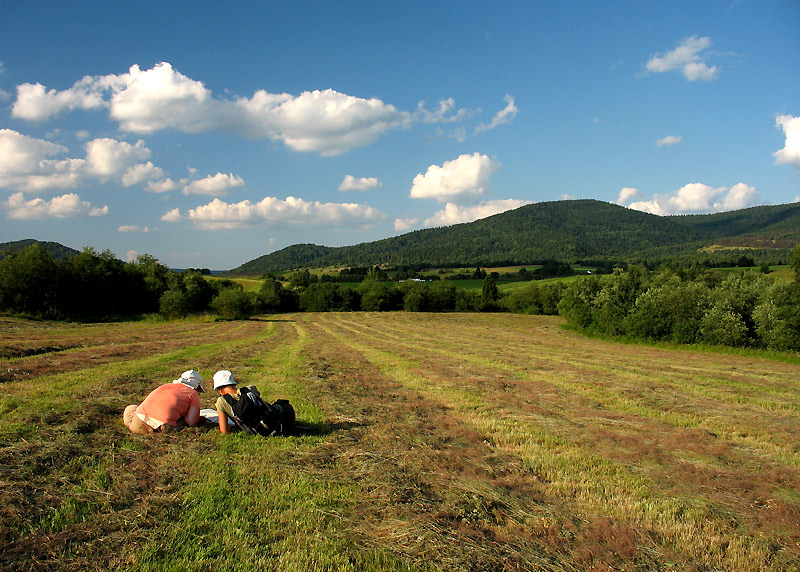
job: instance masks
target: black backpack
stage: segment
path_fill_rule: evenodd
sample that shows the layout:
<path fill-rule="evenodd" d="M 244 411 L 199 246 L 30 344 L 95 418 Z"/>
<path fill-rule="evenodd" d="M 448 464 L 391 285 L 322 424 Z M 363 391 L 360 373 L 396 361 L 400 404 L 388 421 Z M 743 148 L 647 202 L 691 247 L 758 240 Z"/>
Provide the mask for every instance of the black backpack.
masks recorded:
<path fill-rule="evenodd" d="M 239 400 L 230 395 L 222 395 L 231 407 L 235 421 L 240 428 L 250 433 L 265 436 L 286 436 L 294 434 L 295 412 L 288 400 L 280 399 L 272 404 L 268 404 L 246 387 L 241 387 Z"/>

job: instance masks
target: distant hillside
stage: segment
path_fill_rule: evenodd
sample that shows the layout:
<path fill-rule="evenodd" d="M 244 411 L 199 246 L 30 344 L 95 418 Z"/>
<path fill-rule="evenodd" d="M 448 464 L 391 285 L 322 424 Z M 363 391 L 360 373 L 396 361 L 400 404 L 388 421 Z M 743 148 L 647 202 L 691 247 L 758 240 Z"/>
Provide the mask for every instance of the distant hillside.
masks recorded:
<path fill-rule="evenodd" d="M 32 239 L 25 239 L 23 240 L 0 243 L 0 261 L 6 253 L 13 253 L 24 249 L 33 244 L 37 243 L 41 244 L 43 248 L 51 253 L 56 260 L 63 261 L 79 253 L 79 251 L 55 242 L 45 242 Z"/>
<path fill-rule="evenodd" d="M 473 222 L 440 228 L 420 230 L 395 237 L 344 247 L 328 247 L 309 244 L 294 245 L 245 263 L 231 272 L 257 274 L 309 267 L 373 265 L 490 266 L 555 259 L 567 262 L 590 259 L 623 260 L 654 260 L 696 253 L 701 249 L 710 247 L 767 249 L 785 255 L 791 247 L 800 242 L 800 203 L 755 207 L 737 211 L 704 215 L 658 216 L 595 200 L 574 200 L 537 203 Z"/>

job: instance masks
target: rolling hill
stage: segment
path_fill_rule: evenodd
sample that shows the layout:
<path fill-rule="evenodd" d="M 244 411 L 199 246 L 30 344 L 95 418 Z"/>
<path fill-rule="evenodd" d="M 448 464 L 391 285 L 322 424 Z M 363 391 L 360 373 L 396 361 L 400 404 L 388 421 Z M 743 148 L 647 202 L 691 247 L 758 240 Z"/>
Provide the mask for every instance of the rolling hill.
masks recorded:
<path fill-rule="evenodd" d="M 773 259 L 786 256 L 790 248 L 800 242 L 800 203 L 772 206 L 762 206 L 722 213 L 702 215 L 658 216 L 595 200 L 572 200 L 537 203 L 469 223 L 415 231 L 396 237 L 344 247 L 329 247 L 310 244 L 299 244 L 256 258 L 234 269 L 231 273 L 252 274 L 278 272 L 304 267 L 392 265 L 455 266 L 490 266 L 533 263 L 549 259 L 571 262 L 592 259 L 627 261 L 644 260 L 653 261 L 696 254 L 703 249 L 756 249 Z"/>
<path fill-rule="evenodd" d="M 33 244 L 38 243 L 46 250 L 51 253 L 56 260 L 65 260 L 79 253 L 79 251 L 55 242 L 45 242 L 32 239 L 22 239 L 24 240 L 0 243 L 0 260 L 2 260 L 4 254 L 17 252 L 24 249 Z"/>

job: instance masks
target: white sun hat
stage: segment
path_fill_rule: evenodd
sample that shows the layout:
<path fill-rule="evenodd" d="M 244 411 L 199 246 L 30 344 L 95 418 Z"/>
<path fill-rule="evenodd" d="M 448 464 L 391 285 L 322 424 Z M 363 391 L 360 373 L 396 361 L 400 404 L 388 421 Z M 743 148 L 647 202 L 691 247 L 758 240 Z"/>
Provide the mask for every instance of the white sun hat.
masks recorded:
<path fill-rule="evenodd" d="M 203 380 L 200 374 L 195 370 L 187 370 L 181 374 L 180 378 L 172 381 L 175 383 L 181 383 L 193 389 L 195 389 L 199 392 L 204 392 L 204 389 L 202 385 Z"/>
<path fill-rule="evenodd" d="M 232 373 L 228 370 L 220 370 L 215 373 L 213 377 L 215 390 L 221 387 L 237 384 Z"/>

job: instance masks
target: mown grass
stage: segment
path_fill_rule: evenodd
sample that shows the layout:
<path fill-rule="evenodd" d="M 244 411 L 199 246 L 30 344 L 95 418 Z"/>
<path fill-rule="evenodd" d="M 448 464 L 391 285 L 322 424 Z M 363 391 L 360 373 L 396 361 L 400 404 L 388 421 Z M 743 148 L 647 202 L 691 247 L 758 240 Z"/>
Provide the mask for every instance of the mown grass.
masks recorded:
<path fill-rule="evenodd" d="M 514 315 L 356 314 L 302 314 L 266 320 L 202 326 L 165 323 L 98 326 L 84 331 L 83 347 L 4 360 L 8 368 L 24 362 L 34 374 L 1 385 L 0 410 L 0 568 L 6 570 L 319 570 L 791 570 L 800 567 L 799 364 L 759 356 L 632 345 L 582 337 L 563 329 L 559 318 Z M 302 430 L 296 438 L 262 439 L 243 434 L 221 435 L 212 426 L 148 438 L 128 434 L 121 422 L 121 410 L 190 366 L 209 379 L 217 368 L 230 368 L 242 383 L 255 384 L 267 399 L 288 398 L 295 405 Z M 34 327 L 15 322 L 26 341 L 0 337 L 10 347 L 57 347 L 59 326 Z M 151 341 L 114 359 L 109 353 L 93 364 L 90 350 L 141 336 Z M 66 350 L 85 356 L 50 374 L 44 366 Z M 65 339 L 75 339 L 74 326 L 64 326 Z M 214 393 L 203 395 L 204 406 L 213 407 Z"/>

